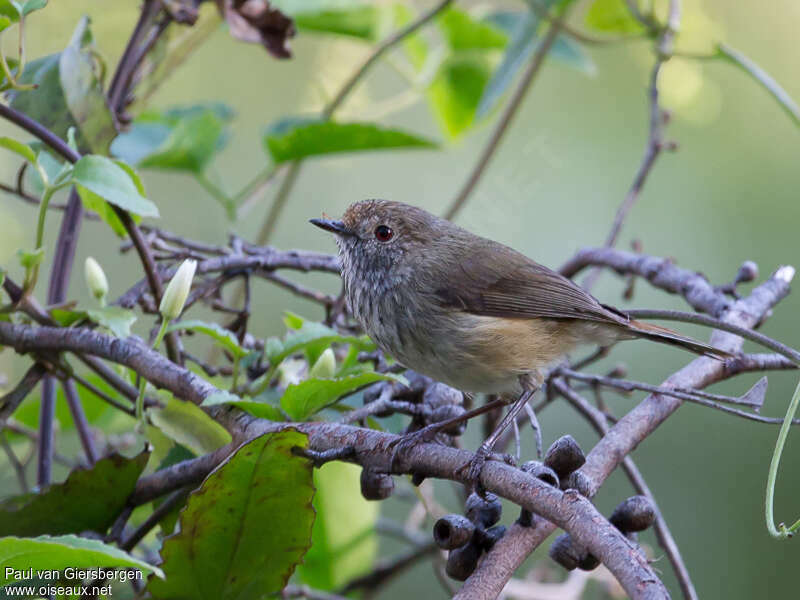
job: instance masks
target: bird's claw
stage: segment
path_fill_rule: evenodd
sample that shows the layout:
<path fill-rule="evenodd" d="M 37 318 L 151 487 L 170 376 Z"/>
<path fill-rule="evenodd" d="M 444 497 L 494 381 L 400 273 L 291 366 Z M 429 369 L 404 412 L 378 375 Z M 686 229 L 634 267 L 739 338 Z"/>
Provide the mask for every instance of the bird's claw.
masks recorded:
<path fill-rule="evenodd" d="M 493 454 L 488 446 L 482 444 L 469 461 L 459 468 L 458 472 L 467 471 L 466 478 L 466 482 L 470 488 L 481 496 L 486 492 L 480 481 L 481 474 L 487 460 L 498 460 L 513 466 L 515 463 L 513 456 L 506 454 Z"/>
<path fill-rule="evenodd" d="M 390 459 L 390 472 L 396 472 L 395 465 L 399 458 L 419 444 L 433 442 L 441 429 L 434 424 L 426 426 L 419 430 L 404 434 L 388 444 L 387 449 L 391 449 L 392 453 Z M 402 472 L 406 470 L 401 463 L 396 469 Z"/>

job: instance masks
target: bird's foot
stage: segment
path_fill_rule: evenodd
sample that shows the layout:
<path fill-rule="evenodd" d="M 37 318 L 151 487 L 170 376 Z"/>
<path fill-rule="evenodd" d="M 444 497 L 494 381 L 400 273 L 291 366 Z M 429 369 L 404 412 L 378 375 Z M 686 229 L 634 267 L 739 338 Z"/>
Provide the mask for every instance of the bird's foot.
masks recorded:
<path fill-rule="evenodd" d="M 441 426 L 437 423 L 422 428 L 416 431 L 403 434 L 388 444 L 387 449 L 392 450 L 390 461 L 390 472 L 403 472 L 408 470 L 402 463 L 402 458 L 411 450 L 418 445 L 424 443 L 429 443 L 435 441 L 437 434 L 441 432 Z M 400 460 L 400 464 L 395 465 Z"/>
<path fill-rule="evenodd" d="M 478 449 L 470 460 L 457 470 L 457 474 L 466 471 L 466 483 L 470 489 L 474 491 L 482 497 L 484 496 L 485 490 L 480 481 L 481 474 L 487 460 L 492 460 L 501 461 L 513 466 L 515 463 L 514 457 L 508 454 L 500 454 L 492 453 L 490 446 L 484 443 Z"/>

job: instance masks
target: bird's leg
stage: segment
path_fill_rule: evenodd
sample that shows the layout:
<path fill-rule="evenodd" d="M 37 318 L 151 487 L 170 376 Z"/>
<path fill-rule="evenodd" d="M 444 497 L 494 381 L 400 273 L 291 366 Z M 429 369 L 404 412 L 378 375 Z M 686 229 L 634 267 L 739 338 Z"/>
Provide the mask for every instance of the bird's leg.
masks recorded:
<path fill-rule="evenodd" d="M 516 418 L 521 411 L 528 403 L 542 382 L 529 376 L 521 376 L 520 379 L 523 389 L 522 393 L 497 425 L 492 433 L 480 446 L 471 460 L 463 468 L 468 468 L 467 480 L 471 483 L 474 490 L 479 491 L 480 487 L 480 477 L 484 464 L 491 453 L 494 445 L 505 430 Z"/>
<path fill-rule="evenodd" d="M 457 424 L 495 409 L 505 404 L 502 399 L 498 399 L 483 405 L 465 412 L 455 417 L 428 425 L 416 431 L 404 434 L 391 442 L 387 448 L 394 448 L 391 459 L 390 466 L 390 471 L 394 472 L 394 465 L 397 457 L 419 444 L 433 441 L 436 435 L 451 426 Z"/>

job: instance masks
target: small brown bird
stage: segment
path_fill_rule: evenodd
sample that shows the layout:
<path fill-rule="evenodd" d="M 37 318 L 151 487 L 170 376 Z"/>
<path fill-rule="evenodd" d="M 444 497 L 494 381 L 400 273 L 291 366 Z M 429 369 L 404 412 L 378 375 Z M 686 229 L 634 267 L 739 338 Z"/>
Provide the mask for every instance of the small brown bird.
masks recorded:
<path fill-rule="evenodd" d="M 567 278 L 504 245 L 473 234 L 418 207 L 386 200 L 367 200 L 351 204 L 341 220 L 311 219 L 313 224 L 336 234 L 346 295 L 351 311 L 378 346 L 407 367 L 466 392 L 524 394 L 497 428 L 506 427 L 542 383 L 547 367 L 582 343 L 608 345 L 620 340 L 643 338 L 681 347 L 695 353 L 724 359 L 727 353 L 667 329 L 632 320 L 622 311 L 603 304 Z M 481 464 L 500 432 L 496 431 L 479 450 Z"/>

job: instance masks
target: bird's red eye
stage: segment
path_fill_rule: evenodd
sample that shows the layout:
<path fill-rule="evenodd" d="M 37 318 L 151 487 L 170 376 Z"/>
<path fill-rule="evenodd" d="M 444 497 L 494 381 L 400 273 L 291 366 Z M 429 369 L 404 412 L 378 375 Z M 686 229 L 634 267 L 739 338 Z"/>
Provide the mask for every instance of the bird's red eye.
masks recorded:
<path fill-rule="evenodd" d="M 388 242 L 393 238 L 394 234 L 393 230 L 389 227 L 385 225 L 380 225 L 375 229 L 374 234 L 377 240 L 381 242 Z"/>

